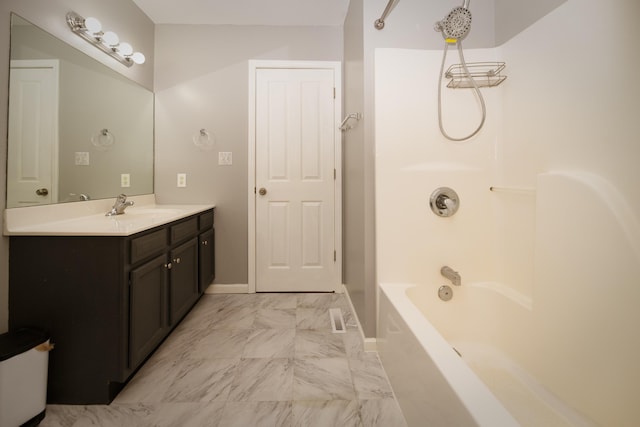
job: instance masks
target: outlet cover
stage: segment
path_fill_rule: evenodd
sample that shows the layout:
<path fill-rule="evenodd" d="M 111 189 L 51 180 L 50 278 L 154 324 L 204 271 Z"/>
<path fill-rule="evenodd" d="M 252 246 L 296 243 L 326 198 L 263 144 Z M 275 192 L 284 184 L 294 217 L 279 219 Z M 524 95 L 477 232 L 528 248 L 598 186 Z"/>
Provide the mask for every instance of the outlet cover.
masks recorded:
<path fill-rule="evenodd" d="M 121 174 L 121 186 L 122 188 L 126 188 L 130 187 L 130 174 L 126 173 L 122 173 L 124 174 Z"/>
<path fill-rule="evenodd" d="M 187 177 L 186 173 L 178 173 L 177 176 L 177 187 L 186 187 L 187 185 Z"/>
<path fill-rule="evenodd" d="M 232 165 L 232 152 L 220 152 L 218 153 L 219 157 L 218 164 L 221 165 Z"/>
<path fill-rule="evenodd" d="M 89 152 L 75 152 L 75 165 L 81 165 L 85 166 L 90 164 L 89 159 Z"/>

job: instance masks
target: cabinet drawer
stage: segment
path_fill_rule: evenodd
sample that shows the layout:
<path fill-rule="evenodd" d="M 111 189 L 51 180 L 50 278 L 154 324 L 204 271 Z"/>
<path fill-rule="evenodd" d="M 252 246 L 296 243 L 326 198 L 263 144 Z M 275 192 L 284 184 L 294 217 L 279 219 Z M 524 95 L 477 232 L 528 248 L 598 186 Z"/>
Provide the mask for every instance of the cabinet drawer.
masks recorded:
<path fill-rule="evenodd" d="M 131 245 L 130 262 L 133 264 L 148 257 L 162 252 L 168 244 L 166 230 L 162 229 L 131 240 Z"/>
<path fill-rule="evenodd" d="M 203 230 L 208 229 L 213 227 L 214 221 L 214 216 L 213 211 L 208 211 L 199 215 L 199 230 Z"/>
<path fill-rule="evenodd" d="M 171 243 L 173 244 L 181 241 L 187 238 L 195 236 L 198 230 L 198 218 L 194 217 L 179 223 L 170 227 Z"/>

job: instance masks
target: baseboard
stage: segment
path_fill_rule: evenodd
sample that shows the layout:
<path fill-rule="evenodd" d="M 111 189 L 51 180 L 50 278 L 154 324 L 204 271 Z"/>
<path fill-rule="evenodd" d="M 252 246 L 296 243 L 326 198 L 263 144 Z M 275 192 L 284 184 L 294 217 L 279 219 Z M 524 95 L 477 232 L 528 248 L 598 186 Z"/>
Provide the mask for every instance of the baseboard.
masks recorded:
<path fill-rule="evenodd" d="M 365 353 L 366 352 L 377 352 L 377 339 L 375 338 L 363 338 L 363 344 Z"/>
<path fill-rule="evenodd" d="M 351 300 L 348 290 L 344 284 L 342 286 L 342 291 L 345 295 L 349 305 L 350 310 L 354 317 L 356 321 L 359 333 L 362 340 L 363 344 L 364 351 L 369 352 L 377 352 L 377 338 L 365 338 L 364 333 L 356 311 Z"/>
<path fill-rule="evenodd" d="M 232 293 L 243 294 L 249 293 L 249 284 L 212 284 L 205 290 L 205 294 L 223 294 L 227 293 L 228 294 Z"/>

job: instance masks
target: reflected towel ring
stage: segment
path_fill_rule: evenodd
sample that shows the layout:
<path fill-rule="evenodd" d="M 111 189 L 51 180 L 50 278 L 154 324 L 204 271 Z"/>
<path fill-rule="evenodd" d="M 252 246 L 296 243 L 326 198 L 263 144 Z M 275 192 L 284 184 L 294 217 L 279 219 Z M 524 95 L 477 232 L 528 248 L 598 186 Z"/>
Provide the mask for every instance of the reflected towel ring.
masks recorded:
<path fill-rule="evenodd" d="M 90 138 L 93 146 L 100 151 L 106 151 L 110 149 L 113 145 L 115 141 L 115 137 L 108 129 L 104 128 Z"/>
<path fill-rule="evenodd" d="M 192 139 L 194 144 L 198 149 L 207 151 L 212 149 L 215 142 L 215 135 L 203 128 L 193 135 Z"/>

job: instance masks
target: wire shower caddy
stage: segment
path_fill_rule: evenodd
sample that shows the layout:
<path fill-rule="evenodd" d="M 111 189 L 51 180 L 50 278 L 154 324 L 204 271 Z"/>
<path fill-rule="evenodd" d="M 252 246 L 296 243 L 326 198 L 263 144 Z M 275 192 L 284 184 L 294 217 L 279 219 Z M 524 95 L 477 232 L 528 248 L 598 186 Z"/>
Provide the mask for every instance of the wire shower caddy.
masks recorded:
<path fill-rule="evenodd" d="M 478 87 L 492 87 L 500 84 L 508 77 L 501 74 L 505 67 L 505 62 L 474 62 L 466 64 L 470 76 L 474 79 Z M 445 77 L 451 80 L 447 84 L 447 88 L 472 88 L 474 87 L 462 64 L 454 64 L 449 67 L 445 73 Z"/>

